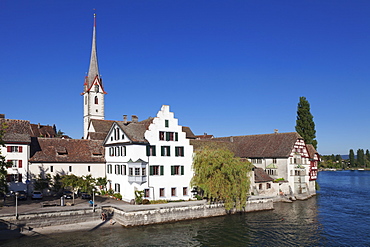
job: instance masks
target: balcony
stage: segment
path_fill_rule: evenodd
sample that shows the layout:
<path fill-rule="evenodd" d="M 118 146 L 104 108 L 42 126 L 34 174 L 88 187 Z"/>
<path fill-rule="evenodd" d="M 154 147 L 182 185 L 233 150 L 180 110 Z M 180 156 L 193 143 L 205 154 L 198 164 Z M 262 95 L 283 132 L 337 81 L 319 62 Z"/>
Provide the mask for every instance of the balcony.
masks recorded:
<path fill-rule="evenodd" d="M 147 182 L 147 176 L 133 176 L 135 175 L 131 176 L 129 174 L 128 178 L 128 182 L 131 183 L 137 183 L 141 185 L 142 184 Z"/>

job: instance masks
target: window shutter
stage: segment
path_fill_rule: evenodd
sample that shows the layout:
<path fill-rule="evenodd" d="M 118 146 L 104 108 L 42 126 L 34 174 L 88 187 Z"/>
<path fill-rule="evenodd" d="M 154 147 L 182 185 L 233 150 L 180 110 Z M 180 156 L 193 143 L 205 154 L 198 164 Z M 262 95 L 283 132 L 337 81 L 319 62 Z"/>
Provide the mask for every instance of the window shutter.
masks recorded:
<path fill-rule="evenodd" d="M 153 166 L 150 166 L 150 175 L 153 175 Z"/>
<path fill-rule="evenodd" d="M 164 156 L 164 146 L 161 146 L 161 156 Z"/>
<path fill-rule="evenodd" d="M 166 132 L 166 141 L 169 141 L 170 139 L 170 132 Z"/>
<path fill-rule="evenodd" d="M 176 157 L 179 156 L 179 147 L 175 147 L 175 155 Z"/>
<path fill-rule="evenodd" d="M 22 174 L 18 174 L 18 182 L 22 182 Z"/>
<path fill-rule="evenodd" d="M 23 149 L 22 151 L 23 147 L 21 146 L 19 146 L 19 152 L 22 153 Z"/>
<path fill-rule="evenodd" d="M 170 156 L 170 146 L 168 146 L 167 148 L 168 154 L 167 152 L 167 156 Z"/>
<path fill-rule="evenodd" d="M 175 167 L 173 166 L 171 166 L 171 175 L 175 175 L 174 174 Z"/>
<path fill-rule="evenodd" d="M 146 155 L 149 156 L 150 156 L 150 146 L 148 146 L 150 145 L 146 146 Z"/>
<path fill-rule="evenodd" d="M 7 146 L 7 152 L 11 152 L 11 146 Z"/>
<path fill-rule="evenodd" d="M 181 166 L 181 175 L 184 175 L 184 166 Z"/>
<path fill-rule="evenodd" d="M 175 132 L 175 141 L 178 141 L 178 132 Z"/>
<path fill-rule="evenodd" d="M 18 167 L 21 168 L 22 168 L 22 160 L 19 160 L 18 163 Z"/>
<path fill-rule="evenodd" d="M 123 152 L 122 156 L 126 156 L 126 146 L 123 146 Z"/>
<path fill-rule="evenodd" d="M 156 146 L 152 146 L 152 152 L 153 156 L 156 156 Z"/>
<path fill-rule="evenodd" d="M 164 166 L 160 166 L 160 175 L 164 175 Z"/>

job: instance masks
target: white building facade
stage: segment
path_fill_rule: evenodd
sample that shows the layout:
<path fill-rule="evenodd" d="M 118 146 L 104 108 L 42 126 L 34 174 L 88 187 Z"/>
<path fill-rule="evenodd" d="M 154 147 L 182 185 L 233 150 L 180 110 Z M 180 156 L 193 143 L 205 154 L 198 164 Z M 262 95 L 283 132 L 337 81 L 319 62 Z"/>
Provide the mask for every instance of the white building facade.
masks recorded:
<path fill-rule="evenodd" d="M 182 127 L 178 125 L 178 121 L 170 111 L 169 106 L 164 105 L 158 113 L 156 117 L 139 122 L 126 125 L 121 122 L 113 124 L 104 143 L 105 147 L 106 166 L 107 178 L 109 182 L 109 187 L 116 193 L 120 193 L 125 201 L 130 201 L 135 198 L 135 191 L 144 191 L 144 198 L 151 200 L 188 200 L 191 196 L 190 182 L 193 175 L 192 168 L 192 162 L 193 148 L 190 144 Z"/>

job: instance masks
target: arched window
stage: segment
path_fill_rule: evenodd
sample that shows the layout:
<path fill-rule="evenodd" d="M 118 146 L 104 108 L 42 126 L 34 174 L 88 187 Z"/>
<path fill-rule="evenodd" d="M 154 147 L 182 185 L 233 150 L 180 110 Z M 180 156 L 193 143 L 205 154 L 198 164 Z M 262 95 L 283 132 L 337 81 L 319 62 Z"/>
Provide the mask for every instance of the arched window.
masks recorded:
<path fill-rule="evenodd" d="M 98 98 L 99 97 L 95 96 L 95 101 L 94 99 L 96 105 L 97 103 L 98 105 Z"/>

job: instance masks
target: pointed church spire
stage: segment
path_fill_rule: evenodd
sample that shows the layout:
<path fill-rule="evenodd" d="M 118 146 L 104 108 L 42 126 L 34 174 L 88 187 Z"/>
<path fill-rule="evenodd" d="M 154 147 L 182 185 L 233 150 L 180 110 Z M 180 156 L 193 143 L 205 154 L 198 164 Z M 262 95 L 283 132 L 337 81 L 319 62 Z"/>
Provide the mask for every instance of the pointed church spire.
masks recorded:
<path fill-rule="evenodd" d="M 93 28 L 92 47 L 91 52 L 90 65 L 87 77 L 85 83 L 85 91 L 91 88 L 91 86 L 96 77 L 98 77 L 98 79 L 101 83 L 98 66 L 97 52 L 96 49 L 96 15 L 94 12 L 94 24 Z"/>

